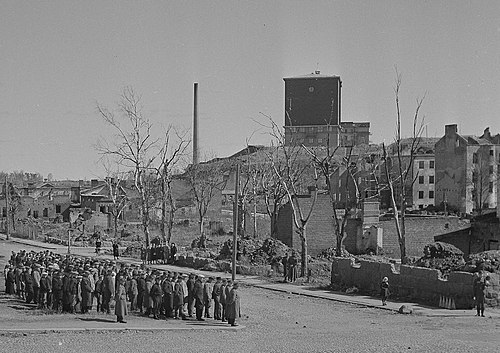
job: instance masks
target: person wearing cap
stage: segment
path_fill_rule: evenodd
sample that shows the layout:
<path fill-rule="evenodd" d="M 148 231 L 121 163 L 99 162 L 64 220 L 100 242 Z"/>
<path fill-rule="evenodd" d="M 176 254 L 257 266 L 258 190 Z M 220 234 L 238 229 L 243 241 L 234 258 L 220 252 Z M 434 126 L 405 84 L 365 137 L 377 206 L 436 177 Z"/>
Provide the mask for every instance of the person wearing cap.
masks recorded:
<path fill-rule="evenodd" d="M 24 283 L 25 290 L 26 302 L 28 304 L 32 302 L 34 298 L 33 279 L 31 272 L 31 268 L 30 267 L 26 267 L 24 272 L 23 273 L 22 279 Z"/>
<path fill-rule="evenodd" d="M 163 291 L 161 287 L 161 278 L 162 277 L 158 276 L 155 278 L 155 282 L 152 286 L 150 290 L 150 296 L 152 300 L 153 304 L 153 308 L 152 310 L 154 319 L 159 319 L 160 317 L 160 311 L 162 303 Z"/>
<path fill-rule="evenodd" d="M 228 302 L 227 307 L 227 317 L 228 323 L 232 326 L 237 326 L 236 321 L 237 318 L 241 317 L 240 308 L 240 298 L 238 288 L 239 286 L 237 282 L 234 282 L 230 291 L 227 301 Z"/>
<path fill-rule="evenodd" d="M 92 287 L 90 277 L 90 272 L 85 270 L 80 283 L 81 289 L 81 313 L 83 314 L 88 313 L 92 305 Z"/>
<path fill-rule="evenodd" d="M 115 287 L 114 280 L 112 276 L 112 270 L 108 269 L 102 283 L 102 311 L 106 311 L 107 315 L 111 313 L 110 307 L 110 303 L 113 298 L 114 298 L 115 294 Z"/>
<path fill-rule="evenodd" d="M 203 281 L 204 279 L 204 275 L 198 275 L 195 280 L 194 286 L 193 289 L 193 295 L 196 317 L 197 321 L 204 321 L 203 317 L 204 301 L 204 285 Z"/>
<path fill-rule="evenodd" d="M 221 288 L 220 298 L 221 310 L 221 314 L 220 318 L 222 322 L 225 322 L 226 320 L 226 291 L 227 281 L 224 277 L 224 279 L 222 279 Z"/>
<path fill-rule="evenodd" d="M 221 290 L 222 284 L 221 277 L 217 277 L 216 280 L 215 284 L 213 286 L 212 294 L 212 298 L 214 301 L 214 319 L 219 320 L 221 320 Z"/>
<path fill-rule="evenodd" d="M 382 305 L 385 306 L 387 305 L 386 301 L 390 293 L 389 292 L 389 286 L 388 277 L 384 277 L 380 285 L 381 295 Z"/>
<path fill-rule="evenodd" d="M 145 293 L 146 287 L 146 274 L 142 271 L 138 274 L 137 279 L 137 288 L 138 292 L 137 297 L 137 308 L 140 312 L 141 313 L 143 312 L 144 300 Z"/>
<path fill-rule="evenodd" d="M 187 296 L 188 294 L 187 303 L 187 308 L 188 316 L 191 317 L 193 316 L 193 313 L 195 305 L 194 289 L 195 283 L 195 278 L 194 274 L 190 274 L 188 279 L 186 283 L 187 287 Z"/>
<path fill-rule="evenodd" d="M 232 280 L 228 279 L 227 282 L 225 289 L 225 300 L 223 320 L 228 320 L 228 308 L 231 290 L 232 290 Z"/>
<path fill-rule="evenodd" d="M 187 282 L 188 276 L 187 274 L 183 274 L 179 277 L 181 278 L 181 282 L 180 282 L 183 288 L 184 302 L 183 311 L 184 313 L 188 313 L 188 289 Z"/>
<path fill-rule="evenodd" d="M 172 275 L 168 274 L 164 279 L 162 283 L 163 299 L 163 310 L 165 314 L 165 317 L 168 318 L 172 317 L 173 303 L 173 291 L 174 289 L 172 281 Z"/>
<path fill-rule="evenodd" d="M 61 305 L 63 291 L 62 288 L 63 288 L 62 277 L 58 270 L 55 270 L 52 277 L 52 309 L 57 312 L 58 312 Z"/>
<path fill-rule="evenodd" d="M 213 286 L 214 288 L 213 278 L 209 277 L 207 281 L 204 284 L 204 317 L 207 318 L 211 318 L 210 313 L 210 311 L 212 300 Z"/>
<path fill-rule="evenodd" d="M 174 310 L 173 308 L 174 319 L 178 319 L 180 315 L 184 321 L 186 318 L 184 310 L 184 297 L 185 299 L 183 281 L 181 276 L 179 276 L 176 281 L 174 286 L 173 299 L 173 304 Z"/>
<path fill-rule="evenodd" d="M 39 299 L 38 308 L 43 309 L 45 309 L 47 304 L 47 297 L 48 293 L 50 293 L 52 289 L 51 283 L 48 277 L 48 273 L 44 270 L 41 275 L 40 281 L 39 294 Z"/>
<path fill-rule="evenodd" d="M 120 323 L 125 323 L 124 318 L 127 314 L 126 289 L 125 291 L 125 279 L 122 277 L 120 277 L 117 284 L 116 292 L 114 298 L 116 304 L 115 307 L 115 314 L 117 317 L 117 322 Z"/>
<path fill-rule="evenodd" d="M 134 312 L 137 308 L 137 300 L 138 292 L 137 281 L 133 273 L 130 273 L 127 277 L 126 288 L 128 297 L 131 304 L 130 305 L 130 310 Z"/>

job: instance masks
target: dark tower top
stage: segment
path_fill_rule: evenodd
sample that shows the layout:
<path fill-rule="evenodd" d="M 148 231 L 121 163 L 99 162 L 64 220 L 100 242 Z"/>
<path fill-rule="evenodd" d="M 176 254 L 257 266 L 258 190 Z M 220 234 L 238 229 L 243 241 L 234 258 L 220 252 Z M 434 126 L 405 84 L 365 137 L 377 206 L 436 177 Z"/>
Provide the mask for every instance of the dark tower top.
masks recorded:
<path fill-rule="evenodd" d="M 322 75 L 317 71 L 309 75 L 284 78 L 285 84 L 285 126 L 326 125 L 339 125 L 341 121 L 341 81 L 339 76 L 332 76 Z"/>

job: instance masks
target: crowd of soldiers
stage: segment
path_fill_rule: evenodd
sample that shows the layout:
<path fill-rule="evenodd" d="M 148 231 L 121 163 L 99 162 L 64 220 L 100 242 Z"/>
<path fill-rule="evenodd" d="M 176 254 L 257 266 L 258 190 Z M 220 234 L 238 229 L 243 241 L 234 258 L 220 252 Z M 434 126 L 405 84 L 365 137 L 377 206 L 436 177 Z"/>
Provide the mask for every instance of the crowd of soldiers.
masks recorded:
<path fill-rule="evenodd" d="M 7 295 L 16 295 L 27 303 L 34 303 L 39 308 L 65 313 L 87 313 L 92 310 L 95 303 L 97 312 L 111 314 L 111 309 L 114 303 L 117 322 L 124 322 L 124 316 L 130 311 L 144 314 L 155 319 L 165 318 L 184 319 L 195 317 L 199 322 L 211 318 L 237 326 L 236 320 L 240 315 L 240 299 L 237 282 L 217 277 L 207 277 L 200 275 L 156 270 L 142 265 L 119 263 L 112 261 L 55 254 L 47 250 L 39 252 L 21 250 L 12 254 L 4 270 Z"/>

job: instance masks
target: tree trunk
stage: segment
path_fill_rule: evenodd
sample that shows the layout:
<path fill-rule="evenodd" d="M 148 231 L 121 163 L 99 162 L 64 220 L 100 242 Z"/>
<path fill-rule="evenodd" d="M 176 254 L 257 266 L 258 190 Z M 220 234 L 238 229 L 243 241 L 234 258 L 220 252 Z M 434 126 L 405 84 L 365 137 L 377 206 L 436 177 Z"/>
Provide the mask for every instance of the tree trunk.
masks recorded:
<path fill-rule="evenodd" d="M 299 233 L 301 241 L 301 277 L 305 277 L 308 273 L 308 257 L 307 248 L 306 229 L 304 228 L 300 229 L 299 228 Z"/>
<path fill-rule="evenodd" d="M 202 216 L 199 220 L 199 228 L 200 236 L 199 247 L 202 248 L 206 248 L 206 236 L 204 230 L 204 219 Z"/>

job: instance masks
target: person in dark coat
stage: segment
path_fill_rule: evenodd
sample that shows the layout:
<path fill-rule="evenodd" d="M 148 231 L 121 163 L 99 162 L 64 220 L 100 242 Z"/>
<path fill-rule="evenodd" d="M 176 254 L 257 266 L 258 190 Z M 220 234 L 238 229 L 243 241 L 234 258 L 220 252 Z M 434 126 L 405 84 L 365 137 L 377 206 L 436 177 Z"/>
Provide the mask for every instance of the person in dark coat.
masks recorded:
<path fill-rule="evenodd" d="M 146 288 L 146 274 L 142 274 L 137 277 L 137 287 L 138 291 L 137 298 L 137 308 L 142 314 L 143 310 L 143 306 L 147 306 L 147 302 L 145 305 L 144 300 Z"/>
<path fill-rule="evenodd" d="M 186 283 L 187 285 L 188 293 L 188 299 L 187 306 L 188 316 L 191 317 L 193 316 L 193 311 L 195 304 L 194 291 L 195 279 L 193 274 L 190 274 L 188 279 Z"/>
<path fill-rule="evenodd" d="M 288 278 L 288 253 L 285 253 L 285 254 L 282 259 L 283 270 L 284 282 L 287 282 Z"/>
<path fill-rule="evenodd" d="M 386 277 L 384 277 L 380 285 L 381 297 L 383 307 L 384 306 L 388 304 L 386 302 L 390 293 L 389 290 L 389 285 L 388 278 Z"/>
<path fill-rule="evenodd" d="M 476 316 L 484 317 L 484 314 L 486 290 L 490 283 L 489 284 L 490 277 L 486 276 L 483 280 L 479 274 L 474 278 L 473 287 L 474 299 L 476 303 L 476 308 L 477 312 Z"/>
<path fill-rule="evenodd" d="M 98 278 L 95 284 L 94 297 L 96 298 L 97 306 L 97 312 L 104 312 L 104 310 L 102 304 L 102 294 L 104 277 L 101 273 Z"/>
<path fill-rule="evenodd" d="M 219 320 L 221 320 L 221 290 L 222 284 L 221 277 L 216 277 L 216 282 L 213 287 L 212 294 L 212 298 L 214 301 L 214 319 Z"/>
<path fill-rule="evenodd" d="M 119 248 L 117 243 L 115 241 L 112 246 L 114 259 L 115 260 L 119 259 Z"/>
<path fill-rule="evenodd" d="M 176 243 L 172 243 L 170 249 L 170 263 L 173 264 L 175 263 L 175 256 L 177 252 L 177 248 L 175 244 Z"/>
<path fill-rule="evenodd" d="M 240 298 L 238 290 L 239 286 L 237 282 L 236 281 L 233 285 L 228 297 L 227 311 L 227 315 L 228 323 L 232 326 L 238 326 L 236 322 L 237 318 L 241 317 L 240 308 Z"/>
<path fill-rule="evenodd" d="M 213 284 L 213 279 L 211 276 L 204 284 L 204 317 L 207 318 L 211 318 L 210 314 L 210 310 L 212 301 L 212 295 L 214 283 Z"/>
<path fill-rule="evenodd" d="M 89 312 L 89 309 L 92 305 L 92 289 L 91 282 L 89 276 L 90 276 L 90 272 L 89 271 L 85 271 L 81 281 L 80 283 L 81 289 L 81 313 L 84 314 Z"/>
<path fill-rule="evenodd" d="M 153 315 L 154 319 L 159 319 L 160 311 L 162 303 L 163 291 L 161 287 L 161 279 L 158 275 L 155 279 L 155 283 L 152 286 L 150 290 L 150 296 L 152 300 L 153 304 Z"/>
<path fill-rule="evenodd" d="M 225 322 L 226 320 L 226 287 L 227 283 L 226 279 L 222 279 L 221 288 L 220 300 L 221 308 L 221 316 L 220 318 L 222 322 Z"/>
<path fill-rule="evenodd" d="M 62 277 L 59 272 L 60 271 L 55 271 L 52 278 L 52 290 L 53 294 L 52 299 L 52 309 L 57 312 L 58 312 L 61 307 L 62 302 L 63 290 L 63 286 Z"/>
<path fill-rule="evenodd" d="M 193 295 L 194 303 L 196 314 L 196 319 L 199 321 L 204 321 L 203 317 L 204 301 L 204 285 L 203 280 L 204 276 L 203 275 L 199 275 L 196 279 L 194 284 L 193 291 Z"/>
<path fill-rule="evenodd" d="M 180 276 L 176 281 L 174 287 L 173 299 L 174 311 L 174 318 L 178 320 L 179 316 L 184 320 L 186 319 L 185 314 L 183 309 L 184 303 L 184 292 L 183 288 L 182 279 Z"/>
<path fill-rule="evenodd" d="M 298 262 L 294 251 L 292 254 L 288 259 L 288 277 L 290 282 L 295 282 L 297 277 L 297 264 Z"/>
<path fill-rule="evenodd" d="M 27 303 L 31 303 L 34 299 L 34 283 L 33 278 L 31 272 L 31 268 L 27 267 L 26 268 L 23 274 L 23 281 L 25 285 L 26 304 Z"/>
<path fill-rule="evenodd" d="M 113 270 L 109 269 L 106 275 L 103 280 L 102 287 L 102 310 L 109 314 L 111 313 L 110 307 L 110 303 L 113 298 L 114 298 L 115 294 L 115 286 L 114 281 L 112 275 L 112 271 Z"/>
<path fill-rule="evenodd" d="M 174 290 L 172 281 L 172 277 L 170 274 L 163 280 L 162 284 L 163 298 L 163 308 L 166 318 L 168 318 L 172 317 L 173 305 L 173 290 Z"/>
<path fill-rule="evenodd" d="M 117 322 L 120 323 L 127 323 L 125 322 L 123 317 L 127 315 L 127 303 L 126 299 L 125 280 L 122 276 L 118 281 L 117 285 L 115 297 L 114 296 L 115 302 L 115 314 L 117 317 Z"/>
<path fill-rule="evenodd" d="M 6 281 L 6 294 L 14 295 L 16 292 L 15 286 L 16 288 L 15 281 L 15 271 L 13 267 L 9 267 L 7 274 Z"/>

